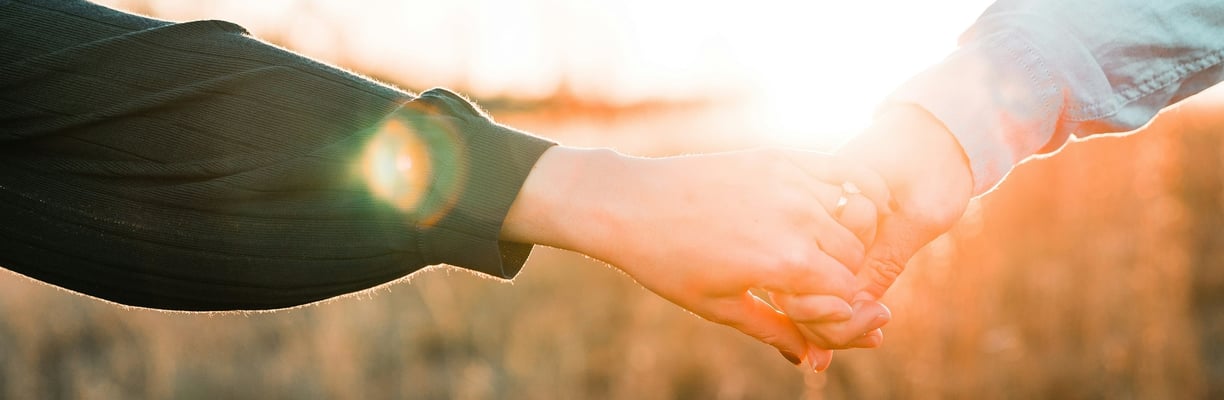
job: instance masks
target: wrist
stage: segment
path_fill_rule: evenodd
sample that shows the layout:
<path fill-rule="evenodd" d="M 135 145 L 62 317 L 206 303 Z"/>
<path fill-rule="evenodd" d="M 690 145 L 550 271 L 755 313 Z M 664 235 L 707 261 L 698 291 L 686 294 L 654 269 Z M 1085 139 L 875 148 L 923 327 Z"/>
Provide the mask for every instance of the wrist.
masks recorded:
<path fill-rule="evenodd" d="M 837 152 L 838 154 L 862 161 L 882 175 L 896 198 L 913 197 L 911 192 L 923 190 L 929 186 L 937 186 L 949 195 L 968 198 L 972 190 L 973 177 L 968 160 L 963 149 L 955 137 L 940 121 L 919 106 L 909 104 L 893 106 L 880 113 L 866 130 Z"/>
<path fill-rule="evenodd" d="M 530 172 L 503 223 L 501 237 L 506 240 L 540 244 L 590 254 L 590 246 L 599 241 L 601 234 L 614 220 L 611 196 L 624 173 L 624 168 L 628 158 L 608 149 L 589 149 L 555 146 L 544 153 Z"/>

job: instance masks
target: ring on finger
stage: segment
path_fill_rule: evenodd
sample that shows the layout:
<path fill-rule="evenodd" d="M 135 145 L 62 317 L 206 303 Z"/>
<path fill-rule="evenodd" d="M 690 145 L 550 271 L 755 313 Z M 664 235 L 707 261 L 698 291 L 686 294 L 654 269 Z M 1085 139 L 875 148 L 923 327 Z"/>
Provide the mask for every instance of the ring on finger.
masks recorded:
<path fill-rule="evenodd" d="M 835 205 L 832 215 L 836 218 L 840 219 L 845 209 L 849 202 L 849 196 L 852 195 L 861 193 L 858 187 L 851 182 L 844 182 L 841 186 L 841 191 Z"/>

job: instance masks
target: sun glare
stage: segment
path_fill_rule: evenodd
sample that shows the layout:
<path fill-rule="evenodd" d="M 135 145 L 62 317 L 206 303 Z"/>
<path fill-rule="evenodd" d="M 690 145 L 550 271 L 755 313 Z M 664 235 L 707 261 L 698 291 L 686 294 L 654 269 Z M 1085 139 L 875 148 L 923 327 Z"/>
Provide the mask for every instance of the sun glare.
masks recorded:
<path fill-rule="evenodd" d="M 428 187 L 430 174 L 430 155 L 416 135 L 412 134 L 403 122 L 392 119 L 386 123 L 367 145 L 362 164 L 364 176 L 372 193 L 377 197 L 392 204 L 399 209 L 408 211 L 417 210 Z"/>
<path fill-rule="evenodd" d="M 753 106 L 757 108 L 762 124 L 774 140 L 793 145 L 832 145 L 846 140 L 868 123 L 875 108 L 893 89 L 926 67 L 935 63 L 955 49 L 956 39 L 989 2 L 981 0 L 926 1 L 788 2 L 784 13 L 761 12 L 742 28 L 743 33 L 734 47 L 743 53 L 736 57 L 750 64 L 748 79 L 754 89 Z"/>
<path fill-rule="evenodd" d="M 538 100 L 565 90 L 569 94 L 611 104 L 631 104 L 643 101 L 730 100 L 747 111 L 727 118 L 751 118 L 752 133 L 783 144 L 828 145 L 842 141 L 867 123 L 874 108 L 894 87 L 955 49 L 956 38 L 991 1 L 987 0 L 888 0 L 821 2 L 778 0 L 758 0 L 750 4 L 685 0 L 456 0 L 445 2 L 382 0 L 354 3 L 335 1 L 302 2 L 284 1 L 253 3 L 235 0 L 211 2 L 148 2 L 160 15 L 183 19 L 206 17 L 232 19 L 259 36 L 280 36 L 291 47 L 313 56 L 344 63 L 360 71 L 418 85 L 459 87 L 474 96 Z M 115 5 L 140 4 L 140 0 L 108 0 Z"/>
<path fill-rule="evenodd" d="M 432 225 L 445 216 L 455 204 L 466 182 L 466 171 L 462 163 L 457 161 L 462 157 L 462 147 L 452 127 L 439 120 L 426 119 L 417 121 L 393 117 L 382 124 L 367 143 L 359 163 L 360 173 L 372 195 L 403 212 L 406 217 L 424 225 Z"/>

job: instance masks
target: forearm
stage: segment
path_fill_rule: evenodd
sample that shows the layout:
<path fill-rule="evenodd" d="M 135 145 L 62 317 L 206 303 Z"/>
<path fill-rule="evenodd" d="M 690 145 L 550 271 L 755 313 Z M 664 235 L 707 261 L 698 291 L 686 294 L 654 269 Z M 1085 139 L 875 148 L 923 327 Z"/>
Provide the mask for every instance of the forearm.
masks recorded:
<path fill-rule="evenodd" d="M 823 154 L 771 149 L 668 158 L 644 158 L 622 155 L 608 149 L 582 149 L 559 146 L 547 150 L 535 164 L 506 216 L 500 233 L 503 240 L 541 244 L 576 251 L 601 259 L 623 268 L 636 266 L 631 254 L 637 251 L 669 253 L 667 243 L 687 247 L 676 252 L 702 250 L 709 255 L 721 253 L 729 257 L 754 257 L 764 263 L 792 256 L 785 254 L 747 254 L 765 237 L 785 238 L 797 231 L 817 231 L 828 251 L 850 267 L 861 261 L 865 239 L 826 214 L 813 221 L 814 206 L 799 199 L 817 197 L 816 206 L 834 208 L 842 182 L 855 182 L 863 192 L 851 207 L 859 217 L 852 228 L 869 232 L 861 221 L 869 219 L 873 228 L 877 207 L 886 207 L 889 189 L 873 171 L 829 160 Z M 810 237 L 792 245 L 796 251 L 809 248 Z M 820 160 L 820 166 L 811 166 L 809 158 Z M 705 237 L 699 241 L 689 236 Z"/>
<path fill-rule="evenodd" d="M 640 158 L 624 156 L 607 150 L 590 150 L 556 147 L 545 152 L 532 169 L 507 214 L 500 233 L 503 239 L 544 244 L 579 252 L 614 265 L 649 290 L 709 320 L 734 327 L 778 348 L 792 363 L 805 357 L 814 368 L 823 368 L 822 353 L 809 348 L 793 322 L 748 292 L 749 288 L 761 288 L 775 293 L 831 295 L 809 317 L 820 319 L 826 312 L 845 313 L 856 283 L 850 269 L 860 264 L 866 247 L 856 234 L 875 224 L 879 207 L 887 203 L 887 189 L 877 173 L 820 153 L 769 149 L 667 158 Z M 840 217 L 828 214 L 838 204 L 843 182 L 855 182 L 864 193 L 851 196 Z M 865 313 L 860 319 L 847 322 L 854 329 L 875 329 L 885 322 Z M 852 339 L 836 335 L 838 346 Z"/>
<path fill-rule="evenodd" d="M 607 149 L 583 149 L 561 146 L 556 146 L 544 152 L 532 169 L 506 215 L 501 232 L 501 238 L 511 242 L 533 243 L 582 252 L 589 252 L 593 242 L 601 242 L 617 219 L 614 213 L 616 189 L 625 177 L 626 157 Z"/>
<path fill-rule="evenodd" d="M 553 143 L 495 123 L 464 98 L 444 90 L 431 90 L 416 96 L 261 42 L 235 25 L 210 20 L 178 24 L 151 20 L 84 2 L 30 2 L 5 4 L 0 23 L 8 50 L 0 58 L 0 152 L 0 266 L 67 288 L 130 305 L 187 310 L 261 309 L 286 307 L 350 293 L 391 281 L 429 265 L 447 263 L 501 278 L 514 277 L 532 245 L 498 240 L 503 218 L 539 155 Z"/>
<path fill-rule="evenodd" d="M 1200 1 L 1151 2 L 1135 0 L 1068 2 L 1049 0 L 1000 1 L 987 10 L 962 38 L 961 48 L 939 64 L 917 76 L 889 97 L 889 104 L 918 104 L 939 119 L 957 138 L 967 154 L 974 176 L 974 194 L 980 194 L 990 189 L 1017 164 L 1032 155 L 1057 150 L 1071 134 L 1082 136 L 1096 133 L 1130 131 L 1148 122 L 1159 110 L 1221 80 L 1221 53 L 1224 49 L 1224 8 L 1218 2 Z"/>

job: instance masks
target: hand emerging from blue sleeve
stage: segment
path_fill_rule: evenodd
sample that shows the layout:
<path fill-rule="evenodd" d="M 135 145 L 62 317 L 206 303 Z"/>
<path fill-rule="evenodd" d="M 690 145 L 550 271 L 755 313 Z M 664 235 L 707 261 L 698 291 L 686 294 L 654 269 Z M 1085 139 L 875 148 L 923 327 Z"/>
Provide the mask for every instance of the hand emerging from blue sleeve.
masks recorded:
<path fill-rule="evenodd" d="M 861 163 L 880 174 L 886 181 L 892 200 L 887 213 L 881 215 L 877 229 L 852 228 L 868 246 L 863 264 L 854 266 L 859 288 L 853 299 L 852 317 L 842 320 L 827 317 L 829 299 L 818 295 L 774 296 L 779 308 L 797 322 L 811 344 L 819 348 L 832 349 L 855 347 L 875 347 L 882 344 L 883 334 L 878 328 L 891 318 L 889 310 L 877 302 L 903 271 L 910 258 L 929 242 L 952 227 L 962 215 L 972 194 L 972 178 L 966 158 L 961 147 L 943 125 L 928 113 L 916 106 L 898 105 L 880 114 L 873 125 L 837 153 L 847 161 Z M 867 223 L 871 219 L 860 212 L 843 214 L 839 221 L 849 227 Z M 821 359 L 817 369 L 827 367 L 829 360 Z M 815 353 L 825 357 L 832 356 L 828 351 Z"/>

